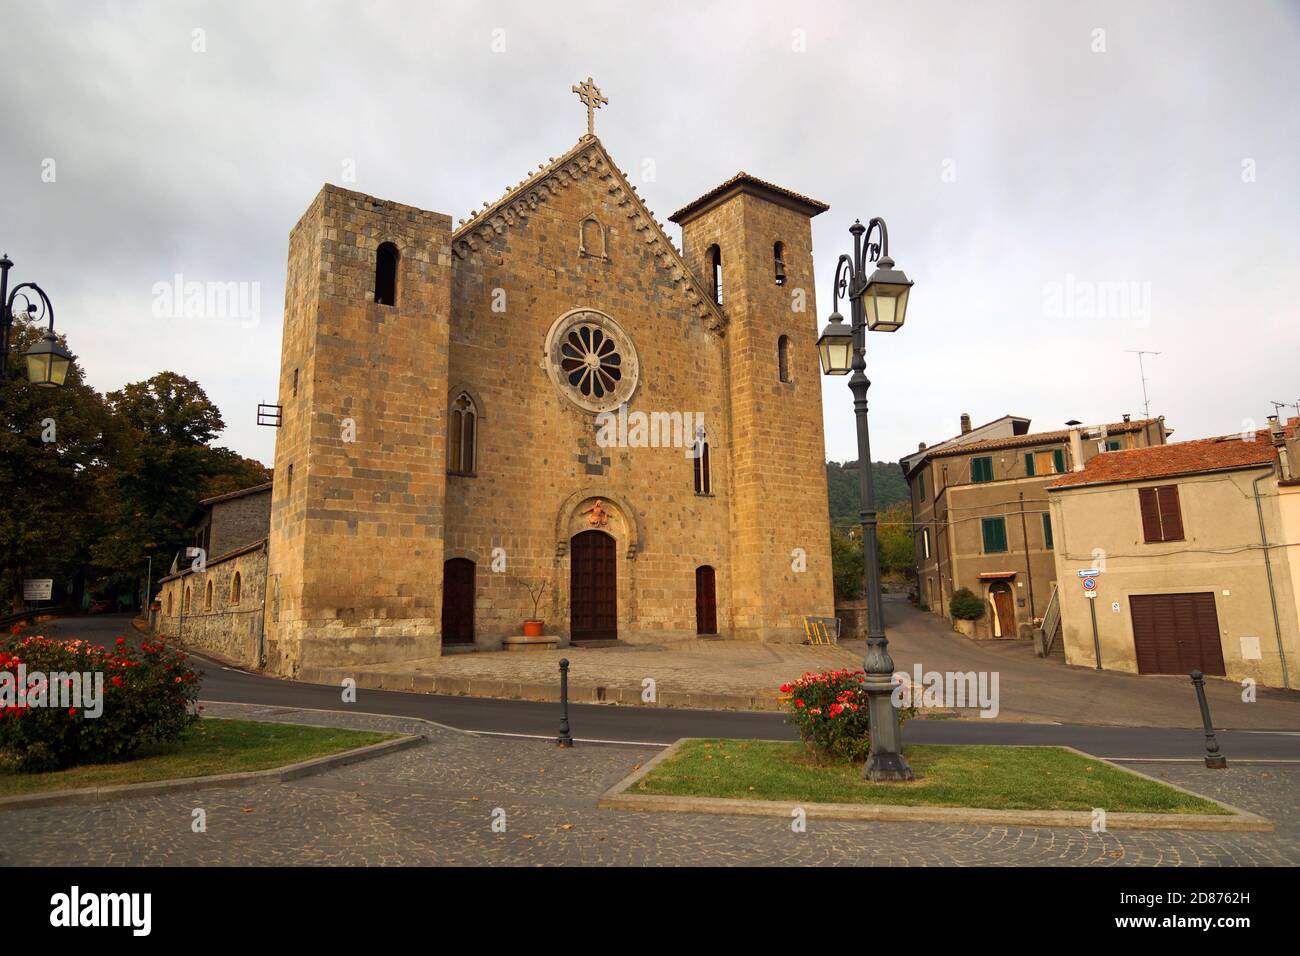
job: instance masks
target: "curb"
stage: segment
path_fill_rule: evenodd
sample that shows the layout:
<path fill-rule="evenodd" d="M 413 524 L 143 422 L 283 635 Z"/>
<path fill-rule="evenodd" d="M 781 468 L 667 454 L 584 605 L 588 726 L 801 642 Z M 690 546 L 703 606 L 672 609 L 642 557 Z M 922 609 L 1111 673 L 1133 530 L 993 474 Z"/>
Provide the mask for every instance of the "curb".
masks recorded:
<path fill-rule="evenodd" d="M 47 806 L 96 803 L 116 799 L 241 785 L 258 782 L 288 782 L 416 746 L 425 742 L 423 735 L 405 735 L 389 741 L 385 741 L 280 767 L 251 771 L 111 786 L 63 790 L 0 798 L 0 812 Z"/>
<path fill-rule="evenodd" d="M 500 699 L 519 699 L 544 702 L 558 702 L 558 687 L 551 683 L 441 676 L 408 672 L 402 673 L 358 669 L 305 667 L 294 680 L 309 683 L 333 685 L 346 678 L 354 679 L 358 688 L 376 690 Z M 640 687 L 618 687 L 570 681 L 568 699 L 570 704 L 602 704 L 651 708 L 785 712 L 785 706 L 776 695 L 660 691 L 654 703 L 643 702 Z M 917 715 L 916 719 L 961 718 L 958 710 L 932 708 Z"/>
<path fill-rule="evenodd" d="M 790 817 L 797 808 L 809 818 L 865 822 L 898 822 L 958 825 L 1002 825 L 1091 829 L 1094 821 L 1091 811 L 1057 810 L 1003 810 L 987 808 L 811 803 L 723 798 L 627 794 L 627 790 L 675 754 L 683 744 L 699 738 L 682 738 L 605 792 L 596 804 L 601 809 L 699 813 L 721 815 Z M 1215 832 L 1274 832 L 1274 823 L 1258 815 L 1068 747 L 1058 747 L 1124 772 L 1208 801 L 1231 812 L 1231 816 L 1126 812 L 1106 813 L 1106 830 L 1189 830 Z"/>

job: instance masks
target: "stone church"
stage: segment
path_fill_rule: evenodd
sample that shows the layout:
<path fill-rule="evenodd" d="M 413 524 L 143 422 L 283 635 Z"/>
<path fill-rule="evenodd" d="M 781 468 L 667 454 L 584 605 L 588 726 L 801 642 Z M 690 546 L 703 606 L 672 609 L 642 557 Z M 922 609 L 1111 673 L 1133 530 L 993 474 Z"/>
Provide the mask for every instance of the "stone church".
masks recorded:
<path fill-rule="evenodd" d="M 290 234 L 275 459 L 259 657 L 273 671 L 426 658 L 463 649 L 499 649 L 534 618 L 562 645 L 571 642 L 665 642 L 706 636 L 772 642 L 802 641 L 804 615 L 833 615 L 833 603 L 811 229 L 824 204 L 741 172 L 669 216 L 683 231 L 677 248 L 591 129 L 591 98 L 604 102 L 589 81 L 578 91 L 588 107 L 588 134 L 456 226 L 448 216 L 326 184 Z"/>

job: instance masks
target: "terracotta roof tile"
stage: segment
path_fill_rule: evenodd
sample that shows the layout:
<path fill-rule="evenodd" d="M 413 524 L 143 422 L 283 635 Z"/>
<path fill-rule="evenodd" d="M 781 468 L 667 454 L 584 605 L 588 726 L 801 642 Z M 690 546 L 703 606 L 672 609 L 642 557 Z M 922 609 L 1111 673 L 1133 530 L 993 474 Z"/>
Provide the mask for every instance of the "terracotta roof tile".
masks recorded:
<path fill-rule="evenodd" d="M 1107 452 L 1093 457 L 1082 470 L 1065 475 L 1049 486 L 1049 490 L 1085 485 L 1155 479 L 1226 470 L 1233 470 L 1269 465 L 1277 460 L 1267 429 L 1254 433 L 1253 440 L 1244 440 L 1237 435 L 1203 439 L 1122 451 Z"/>
<path fill-rule="evenodd" d="M 814 216 L 826 211 L 830 208 L 828 204 L 808 197 L 741 171 L 726 181 L 681 208 L 668 217 L 671 222 L 678 224 L 691 213 L 734 188 L 748 186 L 771 192 L 804 207 L 809 216 Z"/>
<path fill-rule="evenodd" d="M 1062 429 L 1053 431 L 1034 433 L 990 439 L 962 444 L 936 446 L 929 457 L 934 458 L 955 456 L 985 451 L 1029 446 L 1068 440 L 1071 429 Z M 1114 435 L 1138 432 L 1147 426 L 1160 421 L 1158 418 L 1115 423 L 1104 425 L 1107 435 Z"/>

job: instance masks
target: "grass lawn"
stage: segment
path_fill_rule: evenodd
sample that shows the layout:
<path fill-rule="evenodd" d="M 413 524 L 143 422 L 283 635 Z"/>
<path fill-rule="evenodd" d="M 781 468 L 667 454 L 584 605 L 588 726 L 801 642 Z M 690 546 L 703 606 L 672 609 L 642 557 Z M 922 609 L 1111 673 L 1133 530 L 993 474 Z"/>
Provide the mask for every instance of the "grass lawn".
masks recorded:
<path fill-rule="evenodd" d="M 47 791 L 108 786 L 267 769 L 373 744 L 393 738 L 396 734 L 256 721 L 202 718 L 183 743 L 143 746 L 136 757 L 123 762 L 83 766 L 45 773 L 22 773 L 0 770 L 0 796 L 23 795 Z"/>
<path fill-rule="evenodd" d="M 905 748 L 905 756 L 919 779 L 907 784 L 874 784 L 863 781 L 861 765 L 821 765 L 801 743 L 719 739 L 686 742 L 679 751 L 626 791 L 630 794 L 690 796 L 829 803 L 1043 810 L 1090 810 L 1100 806 L 1108 811 L 1189 814 L 1226 814 L 1225 810 L 1208 801 L 1059 748 L 952 745 L 918 745 Z"/>

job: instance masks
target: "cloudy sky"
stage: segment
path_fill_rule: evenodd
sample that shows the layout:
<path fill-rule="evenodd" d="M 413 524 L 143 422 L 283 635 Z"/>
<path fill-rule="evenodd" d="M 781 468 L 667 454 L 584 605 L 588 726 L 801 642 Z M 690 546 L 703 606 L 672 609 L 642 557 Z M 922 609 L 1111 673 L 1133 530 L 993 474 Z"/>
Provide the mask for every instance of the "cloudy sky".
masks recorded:
<path fill-rule="evenodd" d="M 14 280 L 41 282 L 92 385 L 106 391 L 169 369 L 199 380 L 226 415 L 225 444 L 270 464 L 275 432 L 254 425 L 257 401 L 275 401 L 287 232 L 326 180 L 459 218 L 577 140 L 586 119 L 569 86 L 591 74 L 612 102 L 597 117 L 597 132 L 660 218 L 741 169 L 830 203 L 814 223 L 820 312 L 829 313 L 831 270 L 855 217 L 885 216 L 896 261 L 917 282 L 904 331 L 870 337 L 873 457 L 891 459 L 953 434 L 964 410 L 979 423 L 1009 412 L 1031 417 L 1037 429 L 1143 412 L 1135 348 L 1161 352 L 1147 361 L 1152 414 L 1165 414 L 1182 439 L 1235 431 L 1272 413 L 1271 400 L 1300 402 L 1300 2 L 1004 2 L 754 3 L 539 3 L 251 2 L 6 4 L 4 18 L 0 244 L 15 262 Z M 258 291 L 258 320 L 159 314 L 154 287 L 180 274 L 188 281 L 247 283 Z M 843 378 L 824 382 L 828 458 L 855 457 L 851 402 Z M 638 178 L 653 159 L 654 181 Z"/>

